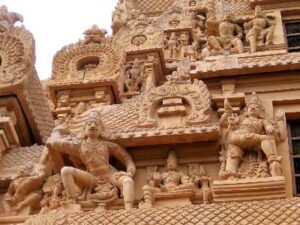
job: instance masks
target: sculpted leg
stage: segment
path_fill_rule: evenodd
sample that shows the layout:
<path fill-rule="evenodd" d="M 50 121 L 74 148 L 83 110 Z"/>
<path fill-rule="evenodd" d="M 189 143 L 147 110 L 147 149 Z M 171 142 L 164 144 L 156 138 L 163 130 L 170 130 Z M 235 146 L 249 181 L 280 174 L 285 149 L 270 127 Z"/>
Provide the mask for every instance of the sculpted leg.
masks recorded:
<path fill-rule="evenodd" d="M 74 168 L 70 167 L 63 167 L 61 171 L 61 173 L 62 181 L 66 191 L 68 197 L 73 198 L 75 198 L 81 194 L 81 190 L 76 184 L 74 178 L 74 174 L 73 172 Z"/>
<path fill-rule="evenodd" d="M 229 145 L 228 148 L 226 164 L 226 171 L 230 176 L 230 174 L 234 175 L 237 174 L 239 166 L 240 165 L 243 153 L 243 151 L 242 149 L 238 147 L 233 145 Z"/>
<path fill-rule="evenodd" d="M 71 167 L 63 167 L 61 171 L 61 175 L 63 184 L 66 190 L 67 194 L 69 198 L 77 198 L 81 195 L 83 190 L 86 189 L 93 189 L 96 185 L 97 180 L 94 176 L 87 172 Z"/>
<path fill-rule="evenodd" d="M 21 211 L 23 208 L 28 207 L 37 207 L 39 205 L 40 201 L 42 198 L 40 194 L 36 193 L 33 193 L 31 194 L 24 199 L 23 201 L 18 204 L 17 209 L 19 211 Z"/>
<path fill-rule="evenodd" d="M 244 49 L 242 41 L 238 38 L 235 38 L 232 42 L 234 47 L 237 49 L 238 53 L 240 53 L 240 54 L 244 52 Z"/>
<path fill-rule="evenodd" d="M 257 36 L 256 31 L 255 33 L 252 29 L 251 32 L 250 30 L 247 36 L 248 41 L 249 40 L 251 51 L 251 53 L 255 53 L 257 50 Z"/>
<path fill-rule="evenodd" d="M 125 209 L 129 209 L 133 208 L 134 198 L 134 182 L 132 178 L 130 177 L 124 177 L 122 180 L 122 186 L 124 201 Z"/>
<path fill-rule="evenodd" d="M 281 159 L 280 155 L 279 158 L 277 155 L 277 151 L 276 144 L 274 139 L 265 139 L 267 140 L 263 140 L 261 144 L 262 149 L 266 156 L 270 166 L 269 166 L 271 174 L 272 177 L 277 176 L 282 176 Z"/>
<path fill-rule="evenodd" d="M 222 45 L 221 47 L 220 43 L 216 37 L 212 36 L 211 35 L 208 39 L 208 42 L 212 47 L 214 49 L 217 51 L 223 50 L 222 49 Z"/>

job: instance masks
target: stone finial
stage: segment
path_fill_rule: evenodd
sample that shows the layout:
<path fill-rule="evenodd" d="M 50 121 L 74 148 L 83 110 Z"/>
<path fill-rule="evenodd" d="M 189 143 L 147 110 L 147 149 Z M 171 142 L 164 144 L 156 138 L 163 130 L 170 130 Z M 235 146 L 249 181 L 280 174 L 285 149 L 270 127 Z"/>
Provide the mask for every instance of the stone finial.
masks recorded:
<path fill-rule="evenodd" d="M 0 32 L 5 32 L 9 31 L 13 28 L 15 23 L 19 21 L 22 22 L 23 22 L 23 16 L 17 13 L 13 12 L 8 12 L 7 7 L 4 5 L 3 4 L 0 8 Z"/>

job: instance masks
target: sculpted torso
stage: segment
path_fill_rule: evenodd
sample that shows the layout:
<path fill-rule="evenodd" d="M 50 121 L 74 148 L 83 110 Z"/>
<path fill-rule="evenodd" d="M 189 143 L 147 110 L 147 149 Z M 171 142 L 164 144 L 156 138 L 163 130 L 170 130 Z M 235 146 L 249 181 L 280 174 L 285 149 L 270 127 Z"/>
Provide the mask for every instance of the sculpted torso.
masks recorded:
<path fill-rule="evenodd" d="M 162 174 L 162 180 L 164 185 L 166 189 L 167 190 L 168 190 L 172 189 L 176 187 L 180 184 L 181 180 L 181 174 L 179 172 L 175 171 L 169 171 Z"/>
<path fill-rule="evenodd" d="M 261 134 L 263 131 L 263 121 L 261 119 L 254 117 L 249 117 L 245 119 L 241 123 L 239 132 L 240 130 L 243 133 L 252 133 Z"/>
<path fill-rule="evenodd" d="M 219 30 L 221 38 L 222 37 L 232 37 L 234 34 L 235 29 L 235 25 L 231 23 L 226 22 L 222 22 L 219 26 Z"/>
<path fill-rule="evenodd" d="M 267 21 L 263 18 L 256 18 L 252 21 L 254 30 L 255 28 L 258 29 L 263 29 L 267 28 Z"/>
<path fill-rule="evenodd" d="M 107 142 L 98 142 L 100 141 L 93 142 L 88 140 L 84 140 L 79 151 L 80 155 L 86 166 L 89 172 L 91 172 L 93 175 L 98 176 L 103 175 L 109 173 L 110 169 L 109 162 L 109 156 L 108 147 L 106 143 Z"/>

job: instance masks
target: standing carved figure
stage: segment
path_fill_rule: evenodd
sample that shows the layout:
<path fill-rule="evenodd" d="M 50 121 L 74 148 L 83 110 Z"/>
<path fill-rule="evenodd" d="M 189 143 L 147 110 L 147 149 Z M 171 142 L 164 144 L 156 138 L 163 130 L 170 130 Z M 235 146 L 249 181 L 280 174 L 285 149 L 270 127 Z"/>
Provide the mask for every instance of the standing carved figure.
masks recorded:
<path fill-rule="evenodd" d="M 145 70 L 143 65 L 141 65 L 138 59 L 135 59 L 131 68 L 125 74 L 125 82 L 124 84 L 127 91 L 128 92 L 134 92 L 143 91 L 145 88 L 145 75 L 144 70 Z"/>
<path fill-rule="evenodd" d="M 262 151 L 266 157 L 269 165 L 269 169 L 272 176 L 282 176 L 280 164 L 281 158 L 277 153 L 276 141 L 282 140 L 286 137 L 284 125 L 284 113 L 278 112 L 276 116 L 277 124 L 273 121 L 269 120 L 265 117 L 264 111 L 260 102 L 256 94 L 252 94 L 246 107 L 244 115 L 238 117 L 233 114 L 232 108 L 229 104 L 228 100 L 225 100 L 225 112 L 220 120 L 220 124 L 223 125 L 228 123 L 228 131 L 225 142 L 225 146 L 224 146 L 226 153 L 224 160 L 226 161 L 226 165 L 220 173 L 220 176 L 226 179 L 240 178 L 242 176 L 238 172 L 239 167 L 244 155 L 245 151 L 250 150 Z"/>
<path fill-rule="evenodd" d="M 232 46 L 239 52 L 237 53 L 242 53 L 244 52 L 243 43 L 242 41 L 243 35 L 241 27 L 234 22 L 234 18 L 230 15 L 226 15 L 224 19 L 219 25 L 218 29 L 219 31 L 220 37 L 211 36 L 208 38 L 208 42 L 212 49 L 219 52 L 223 49 L 228 50 L 232 48 Z"/>
<path fill-rule="evenodd" d="M 7 7 L 3 5 L 0 8 L 0 32 L 5 32 L 11 30 L 16 22 L 18 21 L 23 22 L 23 16 L 17 13 L 12 12 L 8 12 Z"/>
<path fill-rule="evenodd" d="M 245 22 L 244 25 L 246 36 L 247 41 L 249 41 L 252 54 L 256 52 L 258 47 L 261 48 L 264 44 L 269 45 L 273 43 L 274 23 L 269 19 L 268 19 L 260 6 L 256 6 L 255 11 L 255 18 L 248 22 Z"/>
<path fill-rule="evenodd" d="M 52 151 L 56 151 L 78 157 L 83 161 L 88 171 L 84 171 L 73 167 L 66 166 L 62 168 L 61 173 L 62 182 L 65 189 L 68 200 L 67 203 L 75 203 L 79 200 L 88 199 L 101 204 L 110 202 L 118 196 L 118 191 L 120 191 L 124 198 L 125 209 L 129 209 L 133 207 L 134 195 L 134 182 L 132 178 L 134 176 L 136 169 L 134 162 L 128 152 L 118 144 L 104 140 L 104 126 L 101 120 L 100 120 L 98 112 L 92 111 L 89 116 L 84 127 L 84 136 L 82 140 L 74 141 L 66 141 L 62 139 L 53 139 L 50 137 L 47 144 L 48 148 Z M 127 167 L 127 172 L 118 171 L 110 165 L 109 160 L 112 155 Z"/>
<path fill-rule="evenodd" d="M 169 39 L 165 39 L 164 42 L 165 48 L 167 51 L 167 58 L 174 59 L 174 58 L 178 58 L 180 51 L 181 44 L 177 37 L 175 32 L 172 32 L 170 35 Z"/>

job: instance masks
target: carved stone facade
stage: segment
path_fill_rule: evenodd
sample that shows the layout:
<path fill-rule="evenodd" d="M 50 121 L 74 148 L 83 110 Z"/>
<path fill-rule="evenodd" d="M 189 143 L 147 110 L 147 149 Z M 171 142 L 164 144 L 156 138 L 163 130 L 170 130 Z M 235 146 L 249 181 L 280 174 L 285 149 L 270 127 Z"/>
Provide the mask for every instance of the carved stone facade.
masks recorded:
<path fill-rule="evenodd" d="M 284 4 L 277 0 L 119 0 L 112 17 L 112 34 L 94 25 L 83 32 L 84 38 L 59 50 L 53 58 L 52 78 L 40 84 L 34 66 L 34 41 L 31 33 L 24 28 L 15 26 L 16 21 L 23 22 L 22 16 L 7 10 L 5 6 L 0 7 L 0 213 L 0 224 L 81 224 L 85 223 L 110 224 L 299 224 L 300 164 L 299 140 L 300 120 L 300 54 L 297 46 L 291 47 L 283 27 L 285 23 L 296 24 L 292 36 L 299 39 L 297 24 L 300 19 L 300 2 L 293 0 L 286 0 Z"/>

